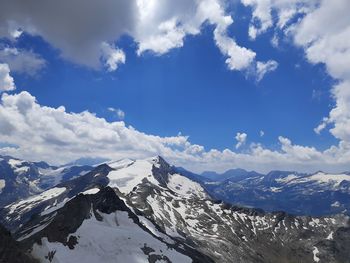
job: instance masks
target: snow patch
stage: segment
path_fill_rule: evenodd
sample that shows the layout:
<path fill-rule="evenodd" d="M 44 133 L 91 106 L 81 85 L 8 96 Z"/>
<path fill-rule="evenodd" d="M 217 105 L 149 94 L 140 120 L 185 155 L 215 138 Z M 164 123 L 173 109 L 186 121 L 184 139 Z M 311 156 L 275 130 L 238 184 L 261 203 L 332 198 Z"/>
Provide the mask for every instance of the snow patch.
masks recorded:
<path fill-rule="evenodd" d="M 6 181 L 4 179 L 0 179 L 0 193 L 1 193 L 3 189 L 4 189 L 6 185 Z"/>
<path fill-rule="evenodd" d="M 8 163 L 14 171 L 14 172 L 18 174 L 22 174 L 28 172 L 30 168 L 27 166 L 22 166 L 24 162 L 24 161 L 13 159 L 9 159 Z"/>
<path fill-rule="evenodd" d="M 12 168 L 16 168 L 18 166 L 22 165 L 23 161 L 14 159 L 9 159 L 8 163 Z"/>
<path fill-rule="evenodd" d="M 278 178 L 274 180 L 278 183 L 288 183 L 293 180 L 298 178 L 299 177 L 294 174 L 290 174 L 287 176 L 282 178 Z"/>
<path fill-rule="evenodd" d="M 326 239 L 329 240 L 333 240 L 333 230 L 327 237 Z"/>
<path fill-rule="evenodd" d="M 57 199 L 55 202 L 52 206 L 46 207 L 45 210 L 40 213 L 41 216 L 43 216 L 51 213 L 61 208 L 70 200 L 72 199 L 70 198 L 65 198 L 62 202 L 58 203 L 57 204 Z"/>
<path fill-rule="evenodd" d="M 49 220 L 46 221 L 48 222 L 42 223 L 39 225 L 37 225 L 33 227 L 32 228 L 30 232 L 24 235 L 17 239 L 17 241 L 21 241 L 26 239 L 30 237 L 44 229 L 50 224 L 55 215 L 54 213 L 53 217 L 52 215 Z"/>
<path fill-rule="evenodd" d="M 274 187 L 270 187 L 270 191 L 273 192 L 281 192 L 282 190 L 282 188 Z"/>
<path fill-rule="evenodd" d="M 93 189 L 89 189 L 81 193 L 85 195 L 91 194 L 95 194 L 99 192 L 101 190 L 98 188 L 91 188 Z"/>
<path fill-rule="evenodd" d="M 314 246 L 313 249 L 314 247 L 313 252 L 313 258 L 314 262 L 319 262 L 320 260 L 318 256 L 317 256 L 319 252 L 318 248 Z"/>
<path fill-rule="evenodd" d="M 169 182 L 167 185 L 169 189 L 170 189 L 181 196 L 184 197 L 188 198 L 193 197 L 205 198 L 207 196 L 204 189 L 197 183 L 179 174 L 171 174 L 173 175 L 169 175 Z"/>
<path fill-rule="evenodd" d="M 335 187 L 339 186 L 342 181 L 350 181 L 350 175 L 344 174 L 328 174 L 320 172 L 308 177 L 309 180 L 316 181 L 323 183 L 334 184 Z"/>
<path fill-rule="evenodd" d="M 335 201 L 335 202 L 331 204 L 331 207 L 340 207 L 340 205 L 341 205 L 339 201 Z"/>

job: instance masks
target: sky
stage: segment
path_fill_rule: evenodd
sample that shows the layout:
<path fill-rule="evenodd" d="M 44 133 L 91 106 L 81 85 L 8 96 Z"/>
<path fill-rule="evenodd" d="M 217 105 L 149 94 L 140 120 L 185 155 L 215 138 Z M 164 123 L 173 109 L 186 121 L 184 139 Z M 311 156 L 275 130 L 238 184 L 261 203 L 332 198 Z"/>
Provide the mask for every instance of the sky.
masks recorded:
<path fill-rule="evenodd" d="M 276 169 L 307 172 L 323 171 L 338 172 L 350 170 L 350 18 L 347 14 L 350 9 L 350 2 L 346 0 L 323 1 L 319 0 L 184 0 L 177 1 L 163 0 L 84 0 L 51 2 L 41 1 L 2 0 L 0 13 L 0 153 L 34 161 L 43 160 L 53 164 L 64 164 L 80 158 L 145 158 L 159 154 L 173 164 L 198 172 L 213 170 L 220 172 L 236 167 L 264 172 Z"/>

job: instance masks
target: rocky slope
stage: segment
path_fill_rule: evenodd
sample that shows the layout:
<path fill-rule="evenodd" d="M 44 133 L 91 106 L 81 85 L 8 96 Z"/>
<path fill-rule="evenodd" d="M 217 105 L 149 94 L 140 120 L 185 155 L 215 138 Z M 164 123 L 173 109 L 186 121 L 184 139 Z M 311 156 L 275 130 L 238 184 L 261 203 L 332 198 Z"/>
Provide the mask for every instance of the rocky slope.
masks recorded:
<path fill-rule="evenodd" d="M 7 263 L 39 263 L 39 261 L 35 260 L 32 256 L 25 253 L 24 249 L 21 248 L 18 242 L 14 240 L 9 231 L 2 226 L 0 224 L 0 262 Z"/>

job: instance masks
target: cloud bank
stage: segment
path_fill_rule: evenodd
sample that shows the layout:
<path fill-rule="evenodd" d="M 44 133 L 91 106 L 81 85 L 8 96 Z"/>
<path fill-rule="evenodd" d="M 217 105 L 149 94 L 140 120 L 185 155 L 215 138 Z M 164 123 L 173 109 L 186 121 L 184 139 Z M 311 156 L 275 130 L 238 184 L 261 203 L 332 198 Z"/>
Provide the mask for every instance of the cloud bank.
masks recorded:
<path fill-rule="evenodd" d="M 10 91 L 15 89 L 14 79 L 11 77 L 10 73 L 10 69 L 8 65 L 9 64 L 6 64 L 0 63 L 0 92 L 5 91 Z"/>
<path fill-rule="evenodd" d="M 221 171 L 234 167 L 240 167 L 264 172 L 274 169 L 309 171 L 315 171 L 321 169 L 332 171 L 340 171 L 349 169 L 350 157 L 350 144 L 343 142 L 324 151 L 319 151 L 312 147 L 295 145 L 287 138 L 279 137 L 280 149 L 276 150 L 270 150 L 258 144 L 251 143 L 245 153 L 238 153 L 228 149 L 221 151 L 213 149 L 207 151 L 203 146 L 191 143 L 188 137 L 180 135 L 171 137 L 163 137 L 146 134 L 130 126 L 126 126 L 123 121 L 109 122 L 87 111 L 76 113 L 68 113 L 63 106 L 55 108 L 40 105 L 32 95 L 27 92 L 12 95 L 2 94 L 0 105 L 0 141 L 8 145 L 15 145 L 15 147 L 6 147 L 0 148 L 0 154 L 12 155 L 31 160 L 44 160 L 50 162 L 54 160 L 59 165 L 83 157 L 115 159 L 124 158 L 142 158 L 154 155 L 162 155 L 172 163 L 183 166 L 194 171 L 214 170 Z M 242 144 L 246 142 L 247 134 L 239 133 L 236 137 L 237 141 Z"/>

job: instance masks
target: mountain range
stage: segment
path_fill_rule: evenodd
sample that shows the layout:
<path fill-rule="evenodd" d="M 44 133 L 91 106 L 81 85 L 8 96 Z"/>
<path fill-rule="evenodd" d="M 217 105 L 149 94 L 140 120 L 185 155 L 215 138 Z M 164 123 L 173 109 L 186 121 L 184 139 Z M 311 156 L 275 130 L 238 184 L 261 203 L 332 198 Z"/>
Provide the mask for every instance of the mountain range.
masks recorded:
<path fill-rule="evenodd" d="M 206 172 L 195 178 L 214 198 L 219 199 L 232 204 L 236 204 L 244 206 L 260 208 L 266 211 L 274 211 L 279 210 L 298 215 L 311 215 L 316 216 L 329 215 L 339 213 L 349 214 L 350 210 L 350 173 L 346 172 L 337 174 L 326 173 L 321 171 L 309 174 L 287 171 L 272 171 L 266 174 L 262 174 L 252 171 L 246 171 L 242 169 L 233 169 L 222 174 L 218 174 L 213 172 Z"/>
<path fill-rule="evenodd" d="M 170 165 L 161 157 L 157 157 L 141 160 L 124 159 L 91 167 L 84 173 L 85 166 L 71 166 L 65 171 L 76 169 L 76 173 L 62 173 L 63 168 L 51 167 L 42 168 L 43 164 L 27 162 L 9 157 L 2 159 L 3 166 L 9 168 L 19 181 L 25 185 L 23 194 L 18 199 L 5 202 L 0 212 L 1 224 L 11 231 L 11 235 L 4 230 L 0 234 L 12 241 L 4 244 L 3 251 L 16 251 L 24 257 L 31 258 L 26 261 L 15 261 L 15 257 L 9 253 L 5 253 L 7 262 L 61 262 L 240 262 L 350 262 L 350 238 L 349 217 L 344 213 L 318 216 L 296 215 L 280 211 L 266 212 L 261 209 L 230 204 L 217 198 L 218 189 L 232 182 L 236 185 L 246 180 L 251 182 L 250 187 L 264 181 L 271 188 L 283 183 L 287 185 L 289 179 L 298 181 L 302 185 L 314 187 L 315 175 L 324 178 L 323 174 L 305 175 L 294 179 L 288 174 L 277 176 L 273 174 L 262 179 L 258 173 L 251 176 L 237 176 L 237 182 L 232 177 L 219 181 L 214 178 L 204 179 L 204 177 Z M 332 184 L 342 189 L 347 181 L 347 176 L 337 184 L 333 182 L 341 179 L 334 177 L 321 185 Z M 5 196 L 8 185 L 9 175 L 1 172 L 1 176 L 6 182 L 0 197 Z M 38 173 L 22 175 L 22 171 L 31 166 Z M 47 169 L 58 172 L 50 180 L 46 180 Z M 33 181 L 38 191 L 29 191 Z M 266 199 L 271 198 L 264 193 Z"/>

